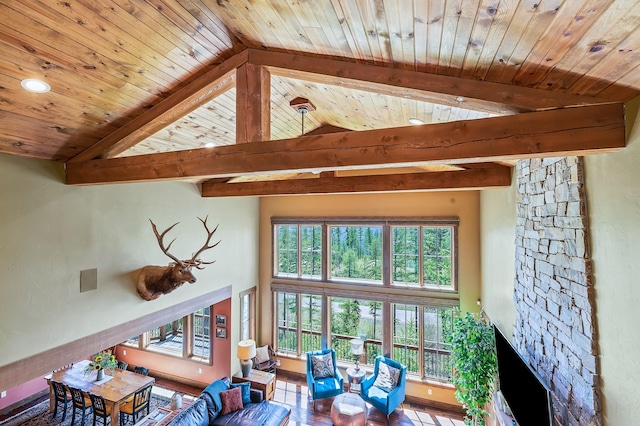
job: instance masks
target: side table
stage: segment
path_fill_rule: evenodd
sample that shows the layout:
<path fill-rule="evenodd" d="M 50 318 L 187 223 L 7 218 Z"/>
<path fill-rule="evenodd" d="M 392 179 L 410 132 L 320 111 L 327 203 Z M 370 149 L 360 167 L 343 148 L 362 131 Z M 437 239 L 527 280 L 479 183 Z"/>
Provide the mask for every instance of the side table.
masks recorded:
<path fill-rule="evenodd" d="M 248 377 L 243 377 L 241 371 L 234 374 L 232 378 L 232 383 L 250 382 L 252 388 L 263 391 L 264 400 L 273 400 L 275 392 L 275 374 L 252 369 L 251 369 Z"/>
<path fill-rule="evenodd" d="M 360 393 L 360 385 L 365 377 L 365 373 L 364 369 L 357 369 L 353 367 L 350 367 L 346 370 L 348 379 L 348 392 L 355 392 Z"/>

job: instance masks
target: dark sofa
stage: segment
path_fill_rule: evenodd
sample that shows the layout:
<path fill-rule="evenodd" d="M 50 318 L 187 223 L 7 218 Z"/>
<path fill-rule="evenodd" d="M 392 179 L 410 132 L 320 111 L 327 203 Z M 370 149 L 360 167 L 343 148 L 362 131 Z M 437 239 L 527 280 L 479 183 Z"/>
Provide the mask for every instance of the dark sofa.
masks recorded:
<path fill-rule="evenodd" d="M 256 426 L 260 425 L 269 426 L 283 426 L 289 423 L 290 408 L 282 404 L 270 401 L 263 400 L 262 391 L 251 389 L 251 403 L 244 404 L 243 408 L 225 415 L 220 415 L 222 408 L 220 393 L 230 388 L 230 379 L 226 377 L 211 383 L 190 406 L 186 408 L 166 425 L 179 426 L 239 425 Z"/>

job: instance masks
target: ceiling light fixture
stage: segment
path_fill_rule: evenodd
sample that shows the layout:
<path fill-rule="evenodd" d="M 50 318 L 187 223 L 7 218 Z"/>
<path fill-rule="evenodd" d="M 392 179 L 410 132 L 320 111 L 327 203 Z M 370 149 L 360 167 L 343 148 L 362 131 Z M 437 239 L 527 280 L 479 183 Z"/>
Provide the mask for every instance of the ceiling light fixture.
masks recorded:
<path fill-rule="evenodd" d="M 43 81 L 36 79 L 28 78 L 30 79 L 25 79 L 21 81 L 21 86 L 26 90 L 35 93 L 44 93 L 49 92 L 51 88 L 49 84 Z"/>
<path fill-rule="evenodd" d="M 215 143 L 213 142 L 208 142 L 203 145 L 206 148 L 211 148 L 215 147 Z"/>
<path fill-rule="evenodd" d="M 307 113 L 311 111 L 315 111 L 315 107 L 309 100 L 305 98 L 298 97 L 290 102 L 290 106 L 296 110 L 302 116 L 301 123 L 301 135 L 304 135 L 304 117 Z"/>
<path fill-rule="evenodd" d="M 425 124 L 424 121 L 416 118 L 411 118 L 408 120 L 410 124 L 415 125 L 420 125 Z"/>

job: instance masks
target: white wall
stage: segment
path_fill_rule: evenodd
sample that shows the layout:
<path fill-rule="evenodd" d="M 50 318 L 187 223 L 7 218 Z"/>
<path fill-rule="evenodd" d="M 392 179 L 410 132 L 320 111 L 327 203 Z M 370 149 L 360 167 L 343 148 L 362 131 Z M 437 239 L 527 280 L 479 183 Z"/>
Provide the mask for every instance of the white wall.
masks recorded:
<path fill-rule="evenodd" d="M 515 176 L 512 186 L 508 188 L 487 190 L 481 191 L 480 204 L 481 257 L 482 294 L 481 299 L 483 308 L 492 321 L 497 325 L 508 338 L 512 338 L 516 310 L 513 298 L 515 271 L 514 263 L 515 257 L 516 198 Z"/>
<path fill-rule="evenodd" d="M 200 196 L 197 186 L 189 183 L 166 182 L 74 187 L 63 184 L 63 168 L 61 164 L 0 154 L 0 367 L 99 331 L 107 329 L 222 287 L 232 285 L 234 294 L 258 284 L 258 198 L 205 199 Z M 159 248 L 149 222 L 150 217 L 161 229 L 180 221 L 167 240 L 177 237 L 170 251 L 180 258 L 189 258 L 204 242 L 206 234 L 197 217 L 208 216 L 210 225 L 221 224 L 215 238 L 222 240 L 218 247 L 205 253 L 203 259 L 217 261 L 200 271 L 195 271 L 198 283 L 185 285 L 172 293 L 150 302 L 143 301 L 136 293 L 131 273 L 148 264 L 165 265 L 171 261 Z M 98 268 L 98 290 L 83 293 L 79 291 L 80 270 Z M 233 317 L 230 328 L 232 342 L 238 341 L 238 330 Z M 232 296 L 232 312 L 238 313 L 239 298 Z"/>
<path fill-rule="evenodd" d="M 591 233 L 591 250 L 594 267 L 594 280 L 596 300 L 597 326 L 599 340 L 603 410 L 606 425 L 628 425 L 637 424 L 640 417 L 640 387 L 638 383 L 640 379 L 640 333 L 637 328 L 640 323 L 640 288 L 639 284 L 640 270 L 640 121 L 638 117 L 640 97 L 627 104 L 627 121 L 628 141 L 626 149 L 614 154 L 591 156 L 585 159 L 586 192 Z"/>

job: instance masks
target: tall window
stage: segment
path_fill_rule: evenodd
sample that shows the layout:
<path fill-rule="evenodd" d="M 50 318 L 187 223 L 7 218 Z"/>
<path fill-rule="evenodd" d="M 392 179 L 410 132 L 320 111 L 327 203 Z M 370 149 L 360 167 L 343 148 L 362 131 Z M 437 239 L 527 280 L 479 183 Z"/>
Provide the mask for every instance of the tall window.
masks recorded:
<path fill-rule="evenodd" d="M 420 371 L 419 344 L 419 311 L 420 307 L 416 305 L 398 304 L 393 304 L 393 359 L 407 366 L 407 373 L 417 373 Z"/>
<path fill-rule="evenodd" d="M 392 283 L 420 287 L 431 287 L 445 289 L 450 289 L 454 288 L 452 269 L 452 227 L 415 226 L 409 227 L 392 227 L 392 268 L 393 272 Z"/>
<path fill-rule="evenodd" d="M 298 353 L 298 299 L 297 294 L 280 292 L 277 295 L 277 331 L 278 335 L 277 339 L 278 345 L 278 349 L 283 352 Z"/>
<path fill-rule="evenodd" d="M 322 306 L 323 304 L 322 297 L 318 295 L 302 294 L 300 296 L 301 303 L 300 304 L 301 318 L 300 322 L 301 326 L 301 351 L 306 352 L 321 349 L 322 325 Z"/>
<path fill-rule="evenodd" d="M 330 246 L 331 252 L 331 278 L 370 282 L 382 282 L 382 226 L 330 226 L 331 242 Z"/>
<path fill-rule="evenodd" d="M 198 357 L 202 359 L 208 359 L 209 355 L 211 352 L 211 341 L 210 337 L 211 323 L 211 309 L 209 307 L 193 312 L 193 337 L 192 354 L 194 357 Z"/>
<path fill-rule="evenodd" d="M 275 227 L 275 235 L 277 243 L 276 247 L 275 256 L 274 275 L 281 277 L 298 278 L 302 277 L 306 278 L 317 279 L 321 278 L 322 269 L 321 260 L 322 230 L 319 225 L 310 225 L 282 224 Z"/>
<path fill-rule="evenodd" d="M 255 287 L 240 293 L 240 340 L 255 339 L 255 320 L 256 288 Z"/>
<path fill-rule="evenodd" d="M 381 302 L 357 299 L 331 297 L 331 347 L 336 350 L 337 359 L 351 361 L 355 360 L 350 351 L 350 339 L 361 339 L 365 342 L 366 364 L 372 364 L 376 356 L 382 353 L 382 334 L 383 330 Z"/>
<path fill-rule="evenodd" d="M 452 325 L 451 316 L 452 308 L 458 305 L 456 248 L 458 220 L 454 218 L 416 219 L 394 218 L 322 218 L 273 218 L 274 266 L 272 282 L 276 308 L 276 350 L 283 355 L 301 357 L 308 351 L 328 347 L 335 349 L 338 360 L 342 363 L 355 362 L 355 357 L 350 352 L 350 340 L 357 338 L 365 342 L 365 356 L 360 358 L 361 363 L 372 365 L 377 355 L 390 356 L 406 365 L 408 375 L 449 381 L 449 348 L 445 341 Z"/>
<path fill-rule="evenodd" d="M 132 337 L 122 344 L 137 348 L 207 363 L 211 361 L 211 307 L 207 307 L 148 331 L 139 336 Z"/>
<path fill-rule="evenodd" d="M 450 344 L 446 343 L 452 331 L 454 310 L 448 309 L 429 307 L 424 307 L 423 312 L 423 340 L 422 344 L 423 352 L 423 365 L 425 377 L 430 377 L 447 381 L 451 380 L 450 357 Z"/>

